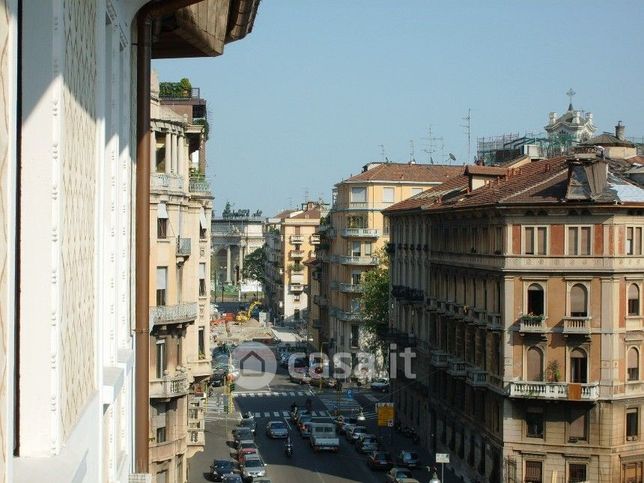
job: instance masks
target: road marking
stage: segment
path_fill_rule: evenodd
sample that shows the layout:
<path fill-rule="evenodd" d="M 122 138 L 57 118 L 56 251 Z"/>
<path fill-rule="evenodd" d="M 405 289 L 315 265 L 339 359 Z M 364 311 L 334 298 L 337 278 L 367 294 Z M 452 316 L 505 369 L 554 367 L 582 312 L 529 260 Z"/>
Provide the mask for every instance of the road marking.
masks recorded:
<path fill-rule="evenodd" d="M 289 416 L 289 412 L 287 411 L 282 411 L 283 418 L 284 416 L 285 418 Z"/>
<path fill-rule="evenodd" d="M 265 417 L 270 417 L 270 412 L 265 412 L 264 415 L 265 413 Z"/>
<path fill-rule="evenodd" d="M 276 417 L 279 417 L 279 413 L 280 412 L 276 411 L 272 414 Z"/>
<path fill-rule="evenodd" d="M 287 418 L 284 418 L 284 420 L 290 432 L 292 430 L 291 426 Z"/>
<path fill-rule="evenodd" d="M 255 414 L 254 412 L 254 416 L 257 418 L 261 417 L 261 413 L 260 412 L 256 412 Z"/>

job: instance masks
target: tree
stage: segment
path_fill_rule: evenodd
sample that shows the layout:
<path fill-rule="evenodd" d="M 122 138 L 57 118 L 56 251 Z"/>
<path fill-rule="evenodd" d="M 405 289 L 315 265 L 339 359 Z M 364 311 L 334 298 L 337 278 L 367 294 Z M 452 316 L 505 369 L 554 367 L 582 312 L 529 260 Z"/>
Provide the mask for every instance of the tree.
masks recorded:
<path fill-rule="evenodd" d="M 266 254 L 263 246 L 248 254 L 244 258 L 244 265 L 242 274 L 243 278 L 248 279 L 256 280 L 265 285 L 266 278 L 265 273 Z"/>
<path fill-rule="evenodd" d="M 381 249 L 376 255 L 380 261 L 380 265 L 374 269 L 363 274 L 361 281 L 363 292 L 361 300 L 362 304 L 362 314 L 365 320 L 364 329 L 364 337 L 365 343 L 371 351 L 383 354 L 386 352 L 386 342 L 381 338 L 381 334 L 387 330 L 389 319 L 389 289 L 390 285 L 389 264 L 388 256 L 385 250 Z"/>

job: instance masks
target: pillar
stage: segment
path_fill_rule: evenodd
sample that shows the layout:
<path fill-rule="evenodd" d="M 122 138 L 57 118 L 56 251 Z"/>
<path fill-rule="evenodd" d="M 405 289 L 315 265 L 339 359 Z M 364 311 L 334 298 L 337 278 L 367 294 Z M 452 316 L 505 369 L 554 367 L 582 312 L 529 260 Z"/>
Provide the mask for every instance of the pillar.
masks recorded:
<path fill-rule="evenodd" d="M 172 149 L 171 134 L 168 130 L 165 134 L 165 173 L 170 175 L 171 171 L 171 153 Z"/>
<path fill-rule="evenodd" d="M 239 249 L 239 272 L 240 280 L 242 279 L 243 263 L 244 254 L 243 256 L 244 249 L 244 246 L 240 244 Z"/>
<path fill-rule="evenodd" d="M 175 132 L 172 136 L 172 147 L 173 173 L 177 174 L 179 173 L 178 168 L 178 137 L 179 137 Z"/>
<path fill-rule="evenodd" d="M 231 248 L 229 244 L 226 248 L 227 252 L 227 262 L 226 266 L 227 274 L 226 282 L 229 284 L 232 283 L 231 271 L 232 267 L 232 259 Z"/>
<path fill-rule="evenodd" d="M 151 146 L 150 147 L 150 167 L 151 173 L 156 173 L 157 163 L 156 137 L 156 132 L 152 130 L 150 138 L 150 142 Z"/>

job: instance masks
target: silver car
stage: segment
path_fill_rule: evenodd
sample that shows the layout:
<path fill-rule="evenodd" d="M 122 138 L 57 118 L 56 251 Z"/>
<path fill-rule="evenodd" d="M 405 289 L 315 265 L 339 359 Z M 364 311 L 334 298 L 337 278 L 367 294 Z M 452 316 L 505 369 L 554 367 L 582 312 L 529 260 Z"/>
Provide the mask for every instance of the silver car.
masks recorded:
<path fill-rule="evenodd" d="M 258 477 L 262 477 L 266 476 L 266 466 L 265 464 L 259 455 L 248 455 L 244 460 L 241 466 L 241 471 L 242 475 L 245 480 L 251 480 Z"/>
<path fill-rule="evenodd" d="M 269 421 L 266 426 L 266 434 L 269 438 L 278 439 L 284 439 L 288 437 L 288 429 L 286 425 L 283 421 Z"/>

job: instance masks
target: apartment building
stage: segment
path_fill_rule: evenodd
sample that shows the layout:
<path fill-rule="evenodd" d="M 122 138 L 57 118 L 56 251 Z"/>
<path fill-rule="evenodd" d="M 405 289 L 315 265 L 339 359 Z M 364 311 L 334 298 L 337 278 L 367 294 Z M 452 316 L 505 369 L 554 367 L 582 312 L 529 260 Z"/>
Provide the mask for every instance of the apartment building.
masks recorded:
<path fill-rule="evenodd" d="M 0 482 L 126 482 L 137 473 L 147 473 L 147 431 L 138 430 L 138 423 L 148 418 L 134 418 L 134 411 L 147 406 L 147 396 L 138 407 L 135 392 L 148 386 L 134 384 L 142 369 L 136 362 L 135 337 L 147 341 L 145 331 L 135 331 L 135 308 L 147 316 L 147 301 L 135 301 L 135 262 L 148 253 L 134 250 L 136 174 L 145 161 L 137 159 L 137 120 L 148 119 L 136 93 L 147 90 L 149 82 L 137 83 L 137 67 L 148 66 L 151 57 L 213 56 L 223 54 L 224 44 L 243 38 L 252 28 L 258 3 L 206 0 L 179 10 L 176 3 L 163 2 L 163 17 L 150 7 L 162 4 L 145 0 L 36 1 L 0 0 L 0 256 L 0 404 Z M 149 24 L 155 31 L 153 42 L 141 35 Z"/>
<path fill-rule="evenodd" d="M 319 242 L 318 230 L 320 221 L 326 210 L 323 202 L 309 202 L 303 203 L 300 210 L 286 210 L 267 220 L 265 228 L 266 276 L 265 296 L 272 319 L 279 322 L 300 324 L 308 319 L 308 304 L 307 283 L 309 275 L 309 266 L 303 262 L 315 256 L 314 248 Z"/>
<path fill-rule="evenodd" d="M 153 74 L 151 113 L 154 146 L 151 179 L 150 216 L 151 243 L 150 258 L 150 322 L 150 472 L 159 482 L 183 482 L 186 478 L 187 459 L 204 449 L 206 379 L 211 375 L 210 330 L 210 255 L 211 251 L 210 224 L 213 197 L 205 177 L 206 161 L 204 120 L 206 103 L 197 89 L 184 93 L 182 98 L 160 96 L 158 82 Z M 192 104 L 194 110 L 186 110 Z"/>
<path fill-rule="evenodd" d="M 320 340 L 336 351 L 356 353 L 361 346 L 361 281 L 363 274 L 380 263 L 377 255 L 389 239 L 389 224 L 380 211 L 443 182 L 450 177 L 461 172 L 462 168 L 454 166 L 427 165 L 411 163 L 369 163 L 363 167 L 362 172 L 336 184 L 333 193 L 333 204 L 319 231 L 321 240 L 317 250 L 317 257 L 322 265 L 318 268 L 320 285 L 317 303 L 320 310 Z"/>
<path fill-rule="evenodd" d="M 399 373 L 393 382 L 396 410 L 403 424 L 415 425 L 432 452 L 450 453 L 450 466 L 467 481 L 513 482 L 642 482 L 644 459 L 642 412 L 644 408 L 644 385 L 642 381 L 644 261 L 642 247 L 644 217 L 644 188 L 634 181 L 632 162 L 596 157 L 594 149 L 579 149 L 577 154 L 506 167 L 467 166 L 462 175 L 386 210 L 391 226 L 391 245 L 392 308 L 388 340 L 415 351 L 415 379 Z"/>

